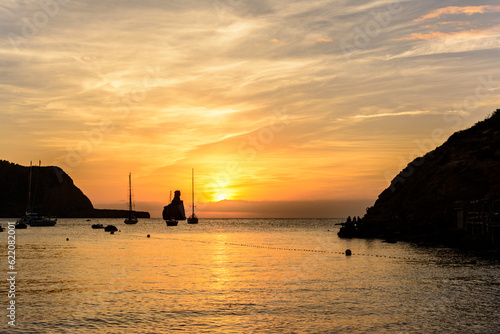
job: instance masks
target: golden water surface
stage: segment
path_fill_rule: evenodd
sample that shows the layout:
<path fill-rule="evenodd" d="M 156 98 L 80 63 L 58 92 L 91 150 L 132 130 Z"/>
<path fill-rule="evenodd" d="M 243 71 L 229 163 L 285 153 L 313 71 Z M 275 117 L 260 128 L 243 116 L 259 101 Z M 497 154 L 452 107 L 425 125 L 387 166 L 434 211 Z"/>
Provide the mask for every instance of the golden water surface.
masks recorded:
<path fill-rule="evenodd" d="M 499 301 L 500 293 L 500 266 L 494 262 L 442 248 L 424 248 L 405 243 L 390 244 L 377 240 L 350 240 L 337 238 L 335 224 L 341 220 L 240 219 L 201 220 L 197 226 L 180 222 L 178 227 L 167 227 L 161 219 L 143 219 L 136 225 L 125 225 L 122 220 L 100 220 L 104 225 L 114 224 L 121 230 L 113 235 L 90 227 L 92 223 L 82 219 L 60 219 L 55 227 L 35 227 L 16 231 L 16 327 L 8 325 L 7 310 L 3 313 L 0 333 L 328 333 L 459 333 L 492 333 L 500 329 Z M 0 258 L 7 278 L 7 233 L 1 233 L 2 253 Z M 6 282 L 0 301 L 4 310 L 8 303 Z M 354 255 L 348 257 L 343 254 L 349 247 Z"/>

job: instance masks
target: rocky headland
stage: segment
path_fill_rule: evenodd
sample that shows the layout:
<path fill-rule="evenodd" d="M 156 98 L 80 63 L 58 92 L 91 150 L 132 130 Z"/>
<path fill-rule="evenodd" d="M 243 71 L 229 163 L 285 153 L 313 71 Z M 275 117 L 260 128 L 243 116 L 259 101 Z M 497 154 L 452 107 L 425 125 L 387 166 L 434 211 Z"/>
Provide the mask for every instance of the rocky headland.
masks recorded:
<path fill-rule="evenodd" d="M 6 161 L 0 159 L 0 217 L 7 218 L 20 218 L 30 206 L 33 210 L 39 210 L 42 214 L 60 217 L 73 218 L 123 218 L 128 217 L 128 210 L 111 210 L 95 209 L 89 199 L 74 183 L 70 176 L 57 166 L 42 167 L 32 166 L 31 189 L 30 188 L 30 167 L 23 166 Z M 137 218 L 149 218 L 149 212 L 134 212 Z M 28 203 L 28 194 L 31 190 L 31 203 Z"/>
<path fill-rule="evenodd" d="M 349 237 L 382 238 L 390 241 L 409 240 L 424 243 L 440 244 L 462 248 L 498 248 L 500 243 L 499 219 L 500 201 L 500 109 L 494 112 L 490 117 L 468 129 L 456 132 L 443 144 L 427 154 L 412 161 L 392 181 L 389 187 L 381 193 L 373 206 L 368 208 L 364 217 L 356 225 L 344 226 L 338 236 Z"/>

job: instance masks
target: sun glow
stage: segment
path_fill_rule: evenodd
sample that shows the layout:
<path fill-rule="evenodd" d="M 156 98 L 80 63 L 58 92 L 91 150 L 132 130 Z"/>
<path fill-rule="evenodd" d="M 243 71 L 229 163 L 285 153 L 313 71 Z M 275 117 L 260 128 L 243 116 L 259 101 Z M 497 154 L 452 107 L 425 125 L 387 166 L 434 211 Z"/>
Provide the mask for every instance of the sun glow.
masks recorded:
<path fill-rule="evenodd" d="M 227 194 L 223 193 L 219 193 L 221 194 L 216 194 L 215 197 L 216 201 L 218 202 L 223 200 L 227 200 L 228 198 Z"/>

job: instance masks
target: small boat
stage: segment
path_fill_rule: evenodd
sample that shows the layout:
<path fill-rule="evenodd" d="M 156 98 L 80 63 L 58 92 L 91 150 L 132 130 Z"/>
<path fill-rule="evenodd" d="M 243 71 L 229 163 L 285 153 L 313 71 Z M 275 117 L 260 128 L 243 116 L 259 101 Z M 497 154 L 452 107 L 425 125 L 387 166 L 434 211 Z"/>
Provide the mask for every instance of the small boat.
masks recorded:
<path fill-rule="evenodd" d="M 44 216 L 36 212 L 26 211 L 25 215 L 20 219 L 16 222 L 19 224 L 21 223 L 29 225 L 33 227 L 46 226 L 53 226 L 57 223 L 57 218 L 53 217 Z"/>
<path fill-rule="evenodd" d="M 133 215 L 132 204 L 132 200 L 131 181 L 131 173 L 129 173 L 129 215 L 124 221 L 125 224 L 137 224 L 138 222 L 137 218 Z"/>
<path fill-rule="evenodd" d="M 137 224 L 138 222 L 137 218 L 135 216 L 131 216 L 131 217 L 125 219 L 124 222 L 126 224 Z"/>
<path fill-rule="evenodd" d="M 178 225 L 178 221 L 174 219 L 170 219 L 166 220 L 166 225 L 169 226 L 176 226 Z"/>
<path fill-rule="evenodd" d="M 44 216 L 38 212 L 34 212 L 34 207 L 36 191 L 38 186 L 38 180 L 40 176 L 41 162 L 39 161 L 37 180 L 35 186 L 35 193 L 32 200 L 31 194 L 32 184 L 32 172 L 33 166 L 31 162 L 30 163 L 29 183 L 28 196 L 28 208 L 23 217 L 16 222 L 18 223 L 22 223 L 33 227 L 37 226 L 53 226 L 57 223 L 57 218 L 55 217 Z"/>
<path fill-rule="evenodd" d="M 183 202 L 180 198 L 180 191 L 176 189 L 175 193 L 174 198 L 169 205 L 165 206 L 162 214 L 163 218 L 166 222 L 167 226 L 177 226 L 179 220 L 186 220 Z"/>
<path fill-rule="evenodd" d="M 47 217 L 44 217 L 44 218 L 40 220 L 32 221 L 29 223 L 31 227 L 35 227 L 50 226 L 54 226 L 58 220 Z"/>
<path fill-rule="evenodd" d="M 192 215 L 187 219 L 187 223 L 190 224 L 196 224 L 198 223 L 198 219 L 194 211 L 195 206 L 194 205 L 194 167 L 192 170 Z"/>
<path fill-rule="evenodd" d="M 111 225 L 107 225 L 104 230 L 107 232 L 114 232 L 119 230 L 115 227 L 117 226 Z"/>
<path fill-rule="evenodd" d="M 92 227 L 94 229 L 103 229 L 105 228 L 103 224 L 93 224 Z"/>
<path fill-rule="evenodd" d="M 27 229 L 28 226 L 26 226 L 28 225 L 22 222 L 17 222 L 15 225 L 15 229 Z"/>

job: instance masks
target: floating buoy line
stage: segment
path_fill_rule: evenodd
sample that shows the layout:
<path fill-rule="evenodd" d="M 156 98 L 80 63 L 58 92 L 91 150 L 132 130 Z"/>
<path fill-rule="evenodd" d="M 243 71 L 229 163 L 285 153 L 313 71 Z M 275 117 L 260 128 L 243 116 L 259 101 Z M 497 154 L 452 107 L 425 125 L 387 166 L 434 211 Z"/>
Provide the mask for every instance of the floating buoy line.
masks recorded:
<path fill-rule="evenodd" d="M 420 261 L 416 258 L 406 257 L 402 257 L 383 255 L 377 255 L 361 253 L 355 253 L 348 249 L 344 251 L 336 251 L 324 250 L 301 248 L 278 247 L 276 246 L 266 246 L 240 243 L 224 242 L 224 244 L 235 246 L 247 247 L 254 248 L 269 249 L 286 251 L 307 252 L 314 253 L 333 254 L 349 256 L 363 256 L 368 257 L 387 258 L 405 260 L 409 260 Z"/>
<path fill-rule="evenodd" d="M 286 247 L 270 246 L 258 245 L 246 243 L 228 242 L 220 241 L 198 240 L 189 239 L 185 238 L 157 236 L 152 236 L 148 234 L 147 237 L 153 239 L 165 239 L 189 242 L 225 245 L 243 247 L 251 248 L 266 249 L 294 252 L 303 252 L 314 253 L 331 254 L 348 256 L 353 257 L 358 256 L 378 258 L 384 258 L 400 260 L 405 260 L 421 262 L 421 261 L 430 262 L 441 262 L 437 260 L 433 261 L 427 259 L 420 259 L 412 257 L 398 256 L 382 255 L 378 254 L 356 253 L 348 248 L 344 251 L 322 250 L 318 249 L 296 248 Z M 139 237 L 144 237 L 144 235 L 130 234 Z"/>

